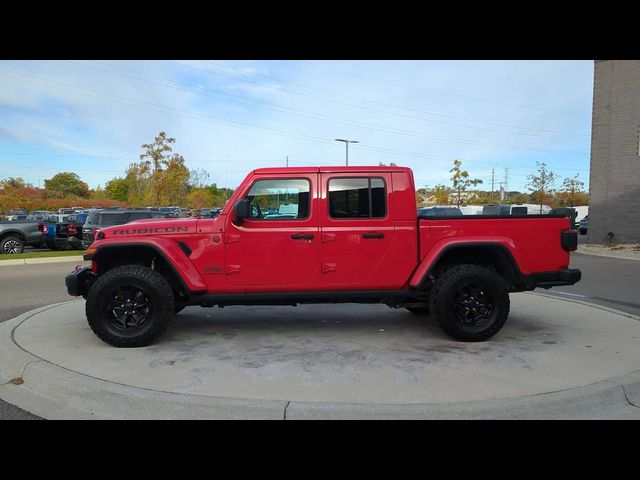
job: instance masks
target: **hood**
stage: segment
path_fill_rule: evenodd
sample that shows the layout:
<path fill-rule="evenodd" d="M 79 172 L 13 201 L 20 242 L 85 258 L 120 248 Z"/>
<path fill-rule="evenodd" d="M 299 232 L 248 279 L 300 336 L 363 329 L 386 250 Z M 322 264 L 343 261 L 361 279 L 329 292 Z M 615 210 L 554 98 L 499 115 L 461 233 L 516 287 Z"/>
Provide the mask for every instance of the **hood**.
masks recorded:
<path fill-rule="evenodd" d="M 204 221 L 200 219 L 174 218 L 163 219 L 151 218 L 133 221 L 126 224 L 102 228 L 99 228 L 100 236 L 104 233 L 104 238 L 111 238 L 166 235 L 185 235 L 192 234 L 197 232 L 198 222 Z"/>

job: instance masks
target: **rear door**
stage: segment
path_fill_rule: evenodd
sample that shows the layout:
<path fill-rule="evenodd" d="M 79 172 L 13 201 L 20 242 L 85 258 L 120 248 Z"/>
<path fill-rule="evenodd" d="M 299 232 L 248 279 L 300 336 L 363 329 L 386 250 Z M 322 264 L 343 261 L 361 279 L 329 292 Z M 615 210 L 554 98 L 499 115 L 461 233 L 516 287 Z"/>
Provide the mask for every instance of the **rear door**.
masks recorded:
<path fill-rule="evenodd" d="M 322 196 L 321 209 L 321 238 L 322 242 L 321 267 L 323 288 L 328 290 L 394 288 L 395 275 L 389 275 L 388 268 L 394 266 L 388 260 L 395 238 L 393 210 L 389 204 L 387 192 L 392 191 L 391 174 L 382 172 L 371 175 L 360 175 L 349 173 L 321 173 Z"/>

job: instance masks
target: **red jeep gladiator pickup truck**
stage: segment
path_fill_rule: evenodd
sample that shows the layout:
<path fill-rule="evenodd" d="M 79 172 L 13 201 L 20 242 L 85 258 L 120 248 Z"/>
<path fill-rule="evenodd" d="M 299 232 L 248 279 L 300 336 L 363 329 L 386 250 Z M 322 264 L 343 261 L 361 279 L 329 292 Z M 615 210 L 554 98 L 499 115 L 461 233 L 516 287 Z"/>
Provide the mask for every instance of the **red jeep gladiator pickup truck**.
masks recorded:
<path fill-rule="evenodd" d="M 570 229 L 569 218 L 548 215 L 494 216 L 418 217 L 412 170 L 401 167 L 258 168 L 250 173 L 236 190 L 218 217 L 209 219 L 141 220 L 100 230 L 84 258 L 92 261 L 91 267 L 79 267 L 64 279 L 70 295 L 86 297 L 86 314 L 90 326 L 101 340 L 118 347 L 145 346 L 155 341 L 184 306 L 273 305 L 295 305 L 305 303 L 379 303 L 431 316 L 450 336 L 463 341 L 483 341 L 499 332 L 509 313 L 509 293 L 572 284 L 580 280 L 581 271 L 569 268 L 570 252 L 577 248 L 577 232 Z"/>

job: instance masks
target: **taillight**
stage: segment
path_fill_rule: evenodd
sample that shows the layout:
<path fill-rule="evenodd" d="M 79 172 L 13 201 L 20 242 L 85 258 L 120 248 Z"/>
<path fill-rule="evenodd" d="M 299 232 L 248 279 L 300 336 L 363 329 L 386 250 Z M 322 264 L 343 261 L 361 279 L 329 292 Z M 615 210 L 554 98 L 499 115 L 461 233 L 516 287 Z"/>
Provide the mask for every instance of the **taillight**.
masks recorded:
<path fill-rule="evenodd" d="M 42 231 L 44 234 L 48 233 L 48 228 L 46 224 L 42 224 Z"/>
<path fill-rule="evenodd" d="M 569 251 L 573 251 L 577 250 L 577 244 L 578 246 L 577 237 L 577 230 L 566 230 L 561 232 L 561 245 L 564 250 Z"/>
<path fill-rule="evenodd" d="M 74 224 L 70 224 L 68 228 L 68 234 L 74 236 L 77 234 L 77 226 Z"/>

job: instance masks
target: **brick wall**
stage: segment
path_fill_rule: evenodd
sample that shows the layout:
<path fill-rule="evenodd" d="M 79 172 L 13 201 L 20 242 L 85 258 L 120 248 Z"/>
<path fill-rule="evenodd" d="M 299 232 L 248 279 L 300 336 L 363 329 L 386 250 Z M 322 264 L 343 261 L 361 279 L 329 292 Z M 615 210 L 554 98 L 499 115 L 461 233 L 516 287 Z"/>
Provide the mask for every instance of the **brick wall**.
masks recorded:
<path fill-rule="evenodd" d="M 603 60 L 595 61 L 590 179 L 590 195 L 588 243 L 607 243 L 607 232 L 613 232 L 615 241 L 619 243 L 640 243 L 640 172 L 639 138 L 640 118 L 640 61 Z"/>

